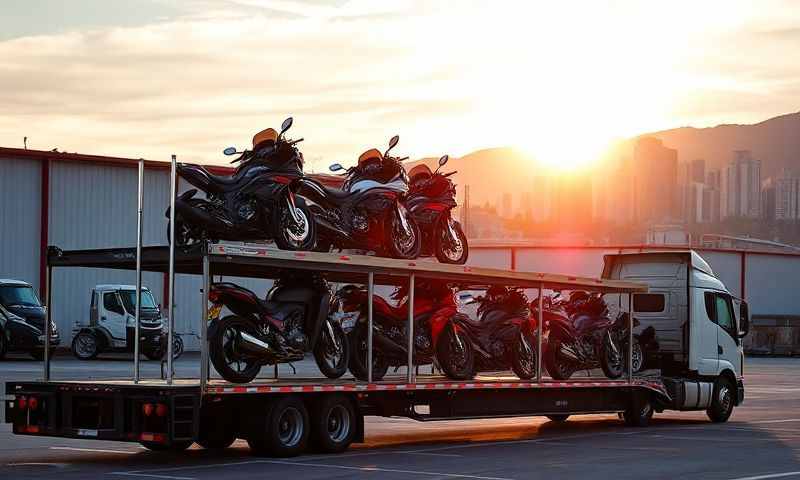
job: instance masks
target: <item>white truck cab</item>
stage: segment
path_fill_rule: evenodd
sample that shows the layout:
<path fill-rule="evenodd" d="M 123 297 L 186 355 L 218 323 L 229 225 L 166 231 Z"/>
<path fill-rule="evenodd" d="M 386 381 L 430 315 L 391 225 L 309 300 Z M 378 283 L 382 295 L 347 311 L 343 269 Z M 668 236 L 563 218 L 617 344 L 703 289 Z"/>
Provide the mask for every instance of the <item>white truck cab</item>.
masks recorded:
<path fill-rule="evenodd" d="M 651 329 L 654 333 L 654 348 L 645 352 L 645 364 L 660 371 L 678 409 L 685 410 L 707 409 L 712 420 L 725 421 L 735 406 L 742 402 L 744 395 L 743 377 L 744 359 L 742 339 L 749 331 L 749 308 L 745 301 L 735 297 L 715 275 L 708 263 L 695 251 L 664 251 L 611 254 L 605 256 L 603 278 L 640 282 L 649 285 L 648 293 L 633 294 L 634 317 L 639 323 L 638 330 Z"/>
<path fill-rule="evenodd" d="M 130 285 L 102 284 L 92 288 L 88 325 L 76 322 L 75 333 L 72 344 L 73 354 L 80 359 L 91 359 L 104 352 L 134 352 L 136 292 L 135 287 Z M 162 349 L 163 325 L 159 307 L 149 289 L 143 286 L 141 294 L 140 321 L 140 344 L 141 352 L 151 359 L 160 359 L 163 353 Z"/>

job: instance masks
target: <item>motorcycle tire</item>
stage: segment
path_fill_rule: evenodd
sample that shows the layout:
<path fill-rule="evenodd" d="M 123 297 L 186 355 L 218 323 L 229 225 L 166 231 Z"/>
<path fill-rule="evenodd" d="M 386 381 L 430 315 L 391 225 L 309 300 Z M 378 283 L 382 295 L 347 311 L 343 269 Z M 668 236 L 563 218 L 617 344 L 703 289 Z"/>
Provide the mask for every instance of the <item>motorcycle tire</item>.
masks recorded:
<path fill-rule="evenodd" d="M 562 340 L 554 337 L 550 342 L 543 358 L 545 365 L 545 367 L 551 378 L 555 380 L 568 380 L 572 375 L 576 369 L 574 362 L 564 358 L 559 354 Z"/>
<path fill-rule="evenodd" d="M 471 342 L 465 335 L 461 334 L 450 324 L 442 333 L 437 342 L 437 362 L 447 377 L 457 380 L 468 380 L 474 378 L 475 374 L 474 353 Z M 464 352 L 456 352 L 459 343 Z"/>
<path fill-rule="evenodd" d="M 303 199 L 296 197 L 295 202 L 296 212 L 303 222 L 305 227 L 301 232 L 297 232 L 292 229 L 294 223 L 289 212 L 289 208 L 284 199 L 280 198 L 274 211 L 273 228 L 273 237 L 276 244 L 281 250 L 298 251 L 314 251 L 317 241 L 316 222 L 310 210 L 306 205 Z"/>
<path fill-rule="evenodd" d="M 632 364 L 634 374 L 635 373 L 639 373 L 643 370 L 645 365 L 644 358 L 644 351 L 642 346 L 640 342 L 634 337 L 633 347 Z"/>
<path fill-rule="evenodd" d="M 469 249 L 466 236 L 461 227 L 460 222 L 453 220 L 449 215 L 442 217 L 437 224 L 434 231 L 435 243 L 435 254 L 438 261 L 442 263 L 462 265 L 466 263 L 469 253 Z M 460 242 L 461 248 L 460 256 L 452 257 L 445 252 L 445 248 L 448 248 L 446 244 L 448 240 Z M 453 222 L 452 227 L 458 237 L 457 239 L 449 239 L 445 238 L 449 230 L 446 222 Z"/>
<path fill-rule="evenodd" d="M 368 381 L 367 362 L 367 330 L 365 324 L 355 328 L 351 333 L 349 337 L 350 344 L 349 369 L 355 378 L 361 381 Z M 389 367 L 388 362 L 378 349 L 373 344 L 372 381 L 380 381 L 387 374 Z"/>
<path fill-rule="evenodd" d="M 393 258 L 404 259 L 416 259 L 421 254 L 422 244 L 421 232 L 415 221 L 409 216 L 408 221 L 414 236 L 413 244 L 406 248 L 398 243 L 402 241 L 402 236 L 395 234 L 395 228 L 401 228 L 395 223 L 400 221 L 396 215 L 391 215 L 387 223 L 388 228 L 385 230 L 390 237 L 385 239 L 388 246 L 388 256 Z"/>
<path fill-rule="evenodd" d="M 530 380 L 536 375 L 537 355 L 536 345 L 532 333 L 526 330 L 523 330 L 518 333 L 517 339 L 512 348 L 512 370 L 517 377 L 523 380 Z M 527 346 L 523 344 L 523 339 Z"/>
<path fill-rule="evenodd" d="M 233 383 L 247 383 L 255 379 L 261 368 L 261 363 L 255 358 L 236 361 L 227 357 L 226 350 L 229 346 L 230 337 L 226 340 L 226 332 L 244 331 L 252 335 L 256 335 L 255 329 L 249 321 L 234 315 L 229 315 L 220 320 L 216 333 L 213 337 L 209 339 L 210 356 L 212 364 L 219 374 L 226 380 Z M 231 366 L 234 362 L 244 368 L 235 368 Z"/>
<path fill-rule="evenodd" d="M 350 352 L 350 347 L 347 337 L 339 324 L 331 324 L 333 332 L 334 338 L 331 338 L 327 326 L 323 325 L 322 329 L 313 351 L 314 357 L 318 367 L 323 374 L 328 378 L 334 379 L 339 378 L 346 373 L 348 367 Z M 329 354 L 332 348 L 336 348 L 337 343 L 340 347 L 340 357 L 332 363 Z"/>
<path fill-rule="evenodd" d="M 604 337 L 600 355 L 601 353 L 600 365 L 606 377 L 612 379 L 616 379 L 621 377 L 625 370 L 625 358 L 628 356 L 618 351 L 622 346 L 616 346 L 616 358 L 611 358 L 615 355 L 613 347 L 610 342 L 612 341 L 608 333 Z"/>
<path fill-rule="evenodd" d="M 194 228 L 187 222 L 182 219 L 176 212 L 176 223 L 175 227 L 176 235 L 176 246 L 185 251 L 190 251 L 202 247 L 204 234 L 201 230 Z M 191 199 L 187 201 L 192 207 L 202 210 L 209 211 L 209 205 L 207 201 L 202 199 Z M 167 214 L 168 220 L 166 234 L 169 245 L 173 242 L 170 234 L 171 230 L 171 225 L 169 219 L 169 208 Z"/>

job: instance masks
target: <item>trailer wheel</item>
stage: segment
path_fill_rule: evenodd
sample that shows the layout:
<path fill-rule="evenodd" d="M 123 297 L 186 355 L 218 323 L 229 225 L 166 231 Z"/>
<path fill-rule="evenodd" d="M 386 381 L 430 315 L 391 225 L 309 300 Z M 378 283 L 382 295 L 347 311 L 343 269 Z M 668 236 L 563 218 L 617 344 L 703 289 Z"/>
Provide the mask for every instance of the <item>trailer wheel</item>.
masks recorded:
<path fill-rule="evenodd" d="M 343 395 L 323 396 L 315 406 L 315 411 L 312 417 L 311 433 L 314 446 L 319 450 L 326 453 L 337 453 L 346 450 L 354 439 L 357 424 L 355 410 L 351 401 Z"/>
<path fill-rule="evenodd" d="M 646 427 L 653 415 L 654 412 L 648 396 L 643 396 L 632 404 L 626 411 L 621 414 L 627 426 L 638 427 Z"/>
<path fill-rule="evenodd" d="M 710 406 L 707 410 L 707 415 L 712 422 L 719 423 L 726 422 L 732 413 L 734 406 L 734 391 L 730 381 L 724 377 L 719 377 L 715 383 L 714 388 L 712 401 Z"/>
<path fill-rule="evenodd" d="M 294 396 L 281 397 L 265 407 L 264 412 L 255 416 L 252 420 L 254 430 L 249 435 L 247 440 L 250 447 L 256 454 L 281 457 L 287 457 L 299 455 L 306 450 L 309 436 L 309 417 L 308 412 L 302 401 Z"/>
<path fill-rule="evenodd" d="M 570 415 L 568 414 L 557 414 L 555 415 L 548 415 L 546 416 L 550 421 L 560 423 L 564 422 L 568 419 Z"/>
<path fill-rule="evenodd" d="M 213 404 L 205 405 L 201 413 L 197 443 L 207 450 L 220 450 L 228 448 L 233 444 L 237 437 L 236 424 L 229 406 L 224 403 Z"/>
<path fill-rule="evenodd" d="M 179 452 L 183 451 L 187 449 L 192 445 L 193 441 L 182 441 L 174 442 L 171 444 L 165 444 L 156 442 L 146 441 L 142 441 L 139 443 L 147 449 L 152 451 L 165 452 Z"/>

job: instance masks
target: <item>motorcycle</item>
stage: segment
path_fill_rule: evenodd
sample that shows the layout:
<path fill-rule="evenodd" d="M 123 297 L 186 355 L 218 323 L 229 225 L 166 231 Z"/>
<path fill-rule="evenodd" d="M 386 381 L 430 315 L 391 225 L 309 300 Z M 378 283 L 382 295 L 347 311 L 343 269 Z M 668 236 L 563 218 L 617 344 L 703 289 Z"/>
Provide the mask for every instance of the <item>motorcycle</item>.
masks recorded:
<path fill-rule="evenodd" d="M 452 217 L 452 209 L 457 206 L 455 186 L 449 177 L 458 172 L 454 171 L 444 174 L 438 172 L 448 161 L 448 155 L 443 155 L 438 162 L 438 168 L 433 172 L 424 164 L 417 165 L 409 172 L 410 182 L 409 193 L 406 198 L 406 205 L 412 216 L 419 226 L 422 236 L 422 256 L 435 256 L 441 263 L 462 264 L 466 263 L 469 253 L 467 239 L 459 222 Z"/>
<path fill-rule="evenodd" d="M 413 365 L 437 364 L 448 377 L 455 379 L 471 379 L 472 352 L 462 326 L 463 316 L 458 314 L 452 289 L 443 281 L 420 279 L 415 288 L 414 315 L 414 344 Z M 393 293 L 392 298 L 399 303 L 395 307 L 378 295 L 373 295 L 373 333 L 372 378 L 375 382 L 384 377 L 391 366 L 397 368 L 408 365 L 408 286 L 401 286 Z M 367 291 L 364 287 L 349 286 L 340 290 L 338 298 L 341 312 L 357 312 L 356 318 L 350 317 L 351 324 L 345 324 L 345 329 L 350 329 L 349 338 L 351 346 L 350 371 L 358 380 L 368 380 L 367 352 L 368 344 Z"/>
<path fill-rule="evenodd" d="M 621 377 L 624 371 L 626 360 L 628 327 L 627 313 L 622 313 L 614 319 L 610 319 L 608 308 L 600 293 L 589 293 L 581 291 L 573 291 L 568 299 L 556 298 L 545 298 L 543 314 L 543 332 L 547 340 L 543 358 L 546 369 L 552 378 L 558 380 L 568 380 L 575 371 L 600 367 L 608 378 L 615 379 Z M 531 304 L 531 309 L 538 314 L 538 299 Z"/>
<path fill-rule="evenodd" d="M 374 251 L 379 255 L 399 258 L 412 259 L 418 257 L 421 246 L 421 236 L 418 226 L 404 205 L 403 198 L 408 190 L 408 177 L 402 165 L 403 158 L 389 157 L 389 152 L 398 144 L 399 136 L 391 138 L 388 149 L 382 154 L 376 149 L 370 149 L 361 155 L 357 165 L 346 170 L 346 174 L 341 189 L 333 188 L 320 181 L 310 177 L 299 178 L 292 182 L 289 192 L 304 198 L 308 202 L 315 223 L 319 229 L 319 250 L 328 251 L 332 248 Z M 335 164 L 330 167 L 333 172 L 345 170 L 341 165 Z"/>
<path fill-rule="evenodd" d="M 255 378 L 263 365 L 294 362 L 304 359 L 306 352 L 312 351 L 320 371 L 328 378 L 340 378 L 346 371 L 349 359 L 349 345 L 340 325 L 329 320 L 330 296 L 327 282 L 320 275 L 285 275 L 277 280 L 267 295 L 266 300 L 262 300 L 252 291 L 232 283 L 213 283 L 208 297 L 212 305 L 209 311 L 210 326 L 209 331 L 210 356 L 215 369 L 227 380 L 234 383 L 247 383 Z M 220 319 L 219 314 L 223 306 L 233 313 Z"/>
<path fill-rule="evenodd" d="M 200 165 L 179 163 L 177 167 L 177 174 L 197 188 L 188 190 L 175 200 L 176 213 L 175 238 L 177 246 L 189 249 L 198 247 L 206 240 L 260 241 L 273 239 L 279 248 L 290 250 L 312 250 L 316 242 L 315 224 L 303 200 L 295 197 L 287 188 L 291 181 L 303 175 L 303 157 L 295 145 L 303 140 L 288 140 L 284 134 L 293 125 L 291 116 L 283 122 L 280 133 L 269 127 L 253 137 L 253 150 L 238 152 L 233 146 L 224 150 L 225 155 L 241 154 L 230 163 L 240 163 L 232 176 L 216 176 Z M 205 198 L 195 197 L 199 189 L 205 192 Z M 168 208 L 165 216 L 171 216 Z"/>
<path fill-rule="evenodd" d="M 513 287 L 493 286 L 488 289 L 484 296 L 477 297 L 467 296 L 467 304 L 478 303 L 477 319 L 470 319 L 466 324 L 466 331 L 475 352 L 474 372 L 505 370 L 509 368 L 521 379 L 526 380 L 533 378 L 536 374 L 537 356 L 536 318 L 530 314 L 527 297 L 521 289 Z"/>

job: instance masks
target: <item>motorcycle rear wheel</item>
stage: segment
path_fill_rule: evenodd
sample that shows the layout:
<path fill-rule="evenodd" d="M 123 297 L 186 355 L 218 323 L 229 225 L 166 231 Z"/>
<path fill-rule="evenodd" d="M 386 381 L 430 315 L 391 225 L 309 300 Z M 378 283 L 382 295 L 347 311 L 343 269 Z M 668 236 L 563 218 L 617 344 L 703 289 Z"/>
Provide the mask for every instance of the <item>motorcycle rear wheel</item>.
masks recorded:
<path fill-rule="evenodd" d="M 604 337 L 601 352 L 600 364 L 603 371 L 606 376 L 611 379 L 616 379 L 622 376 L 625 368 L 623 360 L 628 356 L 620 352 L 621 345 L 611 345 L 612 341 L 608 333 Z"/>
<path fill-rule="evenodd" d="M 210 356 L 213 366 L 224 379 L 233 383 L 247 383 L 255 379 L 261 368 L 261 363 L 255 358 L 240 357 L 234 352 L 235 346 L 235 336 L 237 332 L 242 331 L 255 336 L 256 332 L 251 323 L 240 317 L 231 314 L 220 320 L 216 333 L 209 341 L 210 345 Z"/>
<path fill-rule="evenodd" d="M 288 205 L 283 199 L 279 200 L 274 214 L 273 225 L 274 232 L 273 237 L 276 244 L 281 250 L 300 251 L 311 251 L 315 248 L 317 241 L 316 223 L 311 212 L 301 198 L 295 198 L 295 212 L 302 222 L 299 224 L 295 224 Z"/>
<path fill-rule="evenodd" d="M 435 254 L 439 262 L 451 264 L 465 264 L 468 258 L 469 250 L 466 236 L 461 227 L 460 223 L 454 220 L 448 215 L 440 220 L 436 225 L 434 234 L 435 242 Z M 455 232 L 457 238 L 450 238 L 450 228 Z"/>
<path fill-rule="evenodd" d="M 576 369 L 576 365 L 571 360 L 564 358 L 560 353 L 561 345 L 562 341 L 557 338 L 551 340 L 549 345 L 543 358 L 547 372 L 555 380 L 566 380 L 570 378 Z"/>
<path fill-rule="evenodd" d="M 532 334 L 528 330 L 523 330 L 518 333 L 517 339 L 512 348 L 512 370 L 516 376 L 523 380 L 529 380 L 536 375 L 537 354 L 535 342 Z"/>
<path fill-rule="evenodd" d="M 458 380 L 466 380 L 471 379 L 475 376 L 474 353 L 470 340 L 464 335 L 460 333 L 450 324 L 442 333 L 437 342 L 437 360 L 442 369 L 447 377 Z"/>
<path fill-rule="evenodd" d="M 332 327 L 334 338 L 332 338 L 326 325 L 323 325 L 315 346 L 313 352 L 316 363 L 321 372 L 327 377 L 333 379 L 339 378 L 346 373 L 348 366 L 350 353 L 349 342 L 344 332 L 339 324 L 333 324 Z"/>

